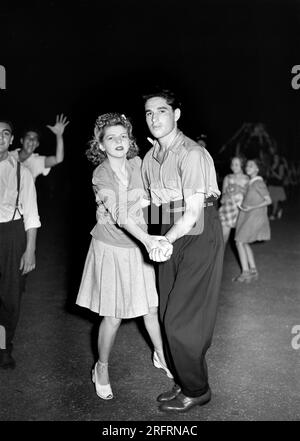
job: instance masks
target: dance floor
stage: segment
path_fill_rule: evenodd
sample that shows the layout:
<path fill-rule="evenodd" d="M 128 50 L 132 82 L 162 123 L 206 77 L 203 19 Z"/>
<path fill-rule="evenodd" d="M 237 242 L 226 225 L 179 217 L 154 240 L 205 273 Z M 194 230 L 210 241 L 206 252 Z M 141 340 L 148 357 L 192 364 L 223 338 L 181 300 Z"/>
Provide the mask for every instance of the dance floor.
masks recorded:
<path fill-rule="evenodd" d="M 232 282 L 232 278 L 240 272 L 233 247 L 229 244 L 226 250 L 218 314 L 212 346 L 207 354 L 212 400 L 204 407 L 196 407 L 184 415 L 159 413 L 156 396 L 171 387 L 172 383 L 162 372 L 154 367 L 151 360 L 152 352 L 144 333 L 141 320 L 124 321 L 117 336 L 110 363 L 110 374 L 115 400 L 103 401 L 96 396 L 90 373 L 96 357 L 97 315 L 73 305 L 89 240 L 89 228 L 76 222 L 76 210 L 71 211 L 75 224 L 71 222 L 63 203 L 51 199 L 41 209 L 43 226 L 39 232 L 36 270 L 27 277 L 27 289 L 23 296 L 21 314 L 14 344 L 15 370 L 0 370 L 0 421 L 7 421 L 174 421 L 288 421 L 300 419 L 300 339 L 292 331 L 300 333 L 300 210 L 299 195 L 288 201 L 282 219 L 271 222 L 272 238 L 270 242 L 253 246 L 260 274 L 259 280 L 250 284 Z"/>

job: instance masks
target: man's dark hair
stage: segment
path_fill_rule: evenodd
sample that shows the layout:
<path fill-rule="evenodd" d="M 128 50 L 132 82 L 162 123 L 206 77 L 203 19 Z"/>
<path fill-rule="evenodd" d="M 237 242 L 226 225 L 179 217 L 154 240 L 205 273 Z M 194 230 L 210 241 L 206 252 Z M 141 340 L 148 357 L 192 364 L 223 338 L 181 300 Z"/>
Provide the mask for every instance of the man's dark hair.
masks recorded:
<path fill-rule="evenodd" d="M 22 130 L 20 138 L 23 139 L 24 139 L 26 135 L 30 132 L 33 132 L 37 134 L 38 135 L 38 139 L 40 142 L 41 136 L 41 131 L 35 127 L 34 126 L 30 126 Z"/>
<path fill-rule="evenodd" d="M 174 110 L 178 108 L 181 109 L 181 103 L 177 96 L 176 96 L 174 92 L 169 89 L 166 89 L 158 87 L 154 87 L 154 88 L 147 92 L 142 96 L 144 103 L 148 100 L 155 97 L 160 97 L 165 99 L 168 105 L 170 105 L 173 109 Z"/>
<path fill-rule="evenodd" d="M 11 121 L 5 118 L 0 118 L 0 122 L 5 123 L 8 125 L 9 125 L 10 128 L 11 130 L 12 135 L 14 131 L 14 127 Z"/>

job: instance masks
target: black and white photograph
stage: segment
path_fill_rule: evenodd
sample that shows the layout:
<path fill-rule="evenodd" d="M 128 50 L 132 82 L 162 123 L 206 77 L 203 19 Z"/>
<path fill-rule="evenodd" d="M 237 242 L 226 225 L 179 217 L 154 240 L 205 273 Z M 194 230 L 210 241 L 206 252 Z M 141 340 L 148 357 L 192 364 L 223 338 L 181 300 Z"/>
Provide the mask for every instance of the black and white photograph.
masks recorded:
<path fill-rule="evenodd" d="M 208 434 L 207 422 L 300 422 L 300 0 L 106 0 L 90 1 L 31 0 L 24 2 L 2 2 L 0 12 L 0 425 L 22 431 L 21 422 L 30 422 L 32 431 L 39 422 L 67 422 L 73 433 L 80 421 L 83 437 L 91 428 L 99 438 L 198 437 Z"/>

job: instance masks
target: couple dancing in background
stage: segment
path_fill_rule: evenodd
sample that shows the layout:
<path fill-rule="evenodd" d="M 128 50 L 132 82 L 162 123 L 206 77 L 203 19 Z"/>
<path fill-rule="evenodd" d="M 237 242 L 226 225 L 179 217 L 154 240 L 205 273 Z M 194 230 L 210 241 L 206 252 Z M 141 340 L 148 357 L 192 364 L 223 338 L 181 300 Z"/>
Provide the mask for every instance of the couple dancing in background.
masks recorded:
<path fill-rule="evenodd" d="M 249 283 L 258 279 L 259 275 L 253 251 L 251 245 L 258 241 L 265 241 L 270 240 L 271 236 L 267 208 L 272 202 L 267 186 L 262 176 L 264 168 L 260 160 L 256 158 L 247 160 L 245 168 L 246 175 L 243 170 L 243 157 L 234 156 L 231 161 L 231 167 L 232 173 L 224 177 L 221 202 L 219 213 L 222 226 L 225 245 L 228 241 L 231 229 L 235 229 L 235 240 L 241 267 L 241 273 L 233 278 L 232 281 Z"/>
<path fill-rule="evenodd" d="M 92 377 L 98 397 L 110 400 L 114 395 L 110 384 L 108 366 L 110 353 L 122 319 L 143 316 L 145 325 L 154 347 L 153 362 L 156 367 L 163 369 L 174 382 L 172 389 L 157 396 L 160 411 L 186 412 L 195 406 L 207 403 L 211 397 L 205 355 L 210 346 L 216 317 L 217 303 L 222 273 L 224 244 L 217 209 L 217 200 L 220 194 L 217 184 L 213 160 L 207 150 L 183 134 L 177 127 L 181 112 L 181 105 L 174 94 L 167 90 L 156 90 L 144 97 L 146 123 L 154 139 L 153 145 L 142 161 L 138 156 L 138 148 L 133 137 L 131 122 L 122 114 L 110 113 L 99 116 L 94 129 L 94 135 L 87 153 L 88 158 L 97 166 L 93 173 L 92 181 L 97 205 L 97 223 L 91 233 L 92 237 L 85 264 L 76 303 L 93 311 L 103 317 L 99 328 L 98 341 L 98 359 L 92 371 Z M 149 235 L 142 209 L 151 203 L 159 207 L 162 216 L 160 236 Z M 151 260 L 158 263 L 159 296 L 156 291 L 155 274 Z M 158 317 L 158 308 L 162 334 Z"/>

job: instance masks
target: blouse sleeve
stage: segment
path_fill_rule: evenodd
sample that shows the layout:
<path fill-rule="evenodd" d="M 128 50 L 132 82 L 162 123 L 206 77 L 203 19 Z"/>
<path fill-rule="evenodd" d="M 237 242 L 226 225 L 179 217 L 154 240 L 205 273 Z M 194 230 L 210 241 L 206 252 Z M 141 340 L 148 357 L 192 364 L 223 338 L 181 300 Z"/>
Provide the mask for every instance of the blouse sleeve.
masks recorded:
<path fill-rule="evenodd" d="M 100 174 L 94 174 L 92 182 L 94 191 L 95 192 L 96 202 L 99 206 L 101 203 L 110 214 L 115 223 L 116 223 L 120 226 L 126 223 L 127 215 L 127 192 L 120 189 L 117 192 L 114 185 L 107 176 L 106 177 L 104 172 L 102 176 Z"/>
<path fill-rule="evenodd" d="M 112 182 L 112 178 L 103 169 L 101 173 L 95 173 L 93 180 L 93 186 L 96 198 L 96 201 L 99 206 L 101 203 L 110 214 L 114 222 L 121 227 L 125 225 L 129 216 L 138 223 L 143 223 L 141 202 L 145 193 L 143 188 L 139 186 L 129 189 L 115 182 Z M 137 168 L 134 170 L 140 174 L 141 162 L 141 158 L 133 158 L 131 163 Z M 139 176 L 139 182 L 141 182 L 141 178 Z"/>
<path fill-rule="evenodd" d="M 270 195 L 267 187 L 264 181 L 262 180 L 260 180 L 256 182 L 256 187 L 257 191 L 263 199 L 264 198 L 267 196 L 270 197 Z"/>

